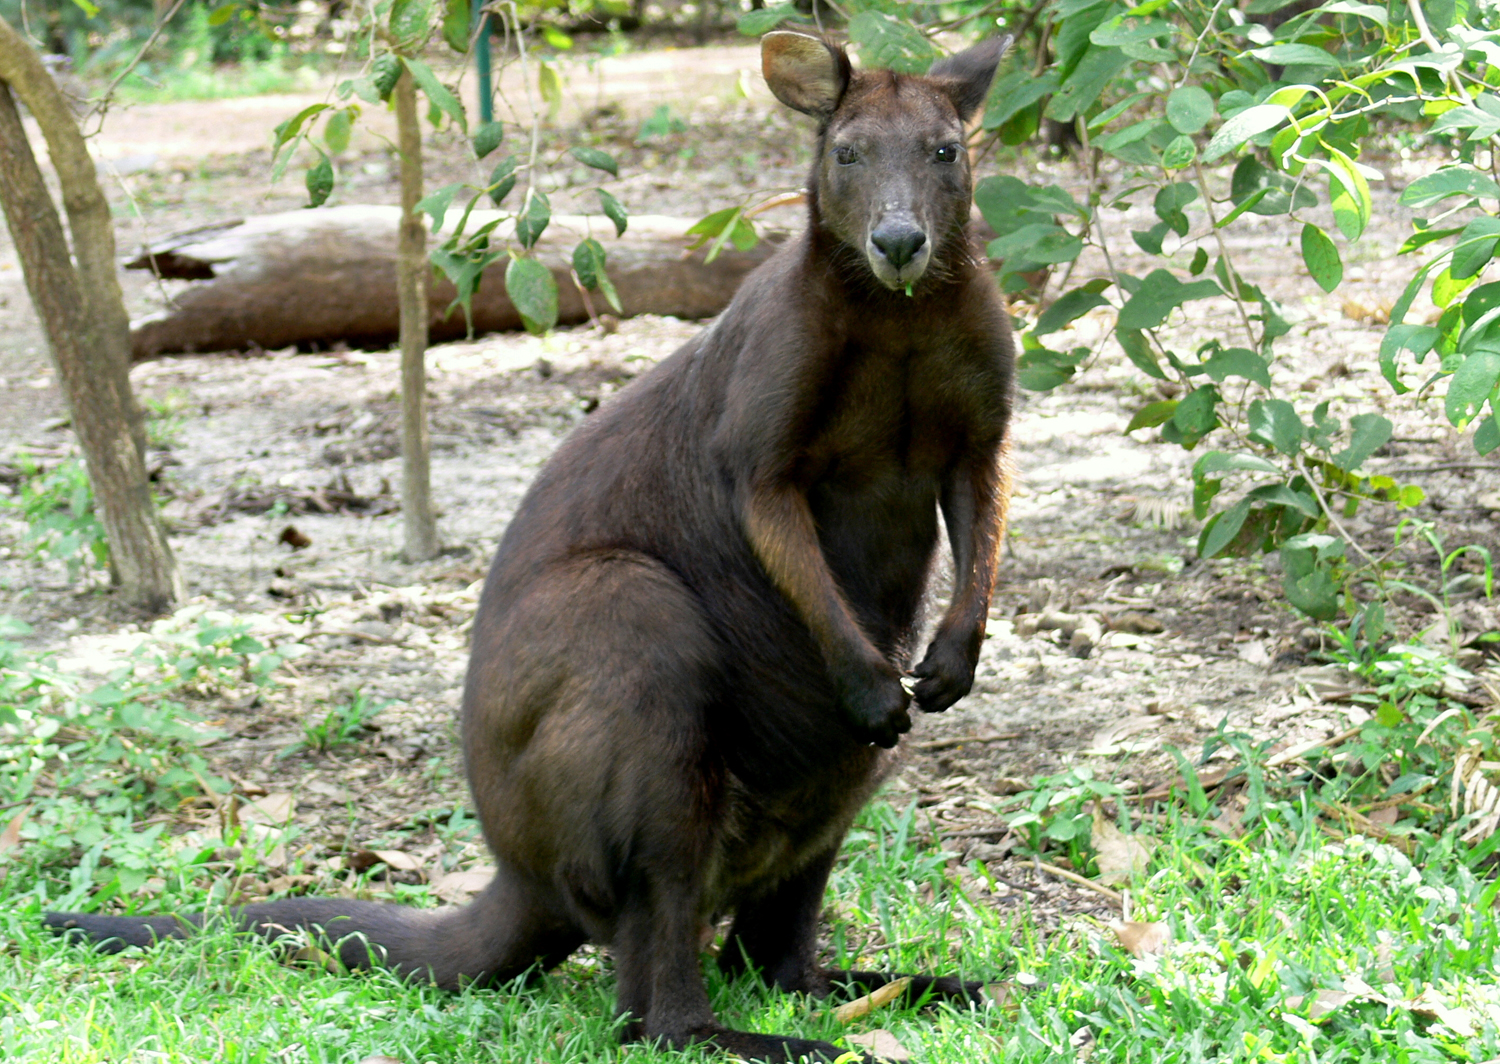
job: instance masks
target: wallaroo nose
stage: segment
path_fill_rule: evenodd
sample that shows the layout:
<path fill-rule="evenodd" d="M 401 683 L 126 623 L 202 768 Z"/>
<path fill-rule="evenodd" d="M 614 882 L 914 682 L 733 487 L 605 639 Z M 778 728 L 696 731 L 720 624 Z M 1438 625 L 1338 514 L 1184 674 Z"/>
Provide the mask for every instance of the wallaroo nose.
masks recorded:
<path fill-rule="evenodd" d="M 926 234 L 919 229 L 912 227 L 881 227 L 871 233 L 871 242 L 898 271 L 910 263 L 926 242 Z"/>

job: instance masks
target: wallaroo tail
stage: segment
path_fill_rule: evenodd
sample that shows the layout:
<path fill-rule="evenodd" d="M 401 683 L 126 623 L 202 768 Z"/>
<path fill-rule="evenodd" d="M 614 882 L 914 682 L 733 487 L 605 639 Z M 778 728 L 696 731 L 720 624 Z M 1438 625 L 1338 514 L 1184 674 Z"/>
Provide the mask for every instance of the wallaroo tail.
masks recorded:
<path fill-rule="evenodd" d="M 817 964 L 817 921 L 828 876 L 850 823 L 884 777 L 912 710 L 941 712 L 969 693 L 988 615 L 1009 492 L 1014 345 L 1007 313 L 969 228 L 972 187 L 966 126 L 984 100 L 1007 41 L 988 40 L 937 64 L 925 77 L 853 68 L 841 47 L 801 33 L 773 32 L 762 39 L 763 74 L 775 95 L 818 127 L 806 230 L 751 275 L 719 319 L 592 416 L 565 441 L 531 486 L 500 543 L 475 618 L 462 715 L 463 747 L 474 803 L 499 873 L 479 901 L 452 914 L 311 898 L 251 906 L 233 915 L 244 929 L 273 937 L 304 927 L 341 946 L 346 964 L 382 963 L 449 987 L 555 965 L 586 940 L 610 947 L 625 1037 L 680 1047 L 701 1043 L 761 1062 L 838 1058 L 842 1050 L 826 1042 L 725 1028 L 711 1011 L 698 960 L 702 928 L 733 915 L 718 963 L 730 973 L 753 968 L 784 991 L 860 993 L 898 978 L 894 973 L 833 971 Z M 47 922 L 97 940 L 139 945 L 192 930 L 193 917 L 132 919 L 53 913 Z M 925 650 L 917 645 L 942 515 L 955 575 L 948 606 Z M 980 983 L 916 975 L 907 994 L 980 1004 Z"/>

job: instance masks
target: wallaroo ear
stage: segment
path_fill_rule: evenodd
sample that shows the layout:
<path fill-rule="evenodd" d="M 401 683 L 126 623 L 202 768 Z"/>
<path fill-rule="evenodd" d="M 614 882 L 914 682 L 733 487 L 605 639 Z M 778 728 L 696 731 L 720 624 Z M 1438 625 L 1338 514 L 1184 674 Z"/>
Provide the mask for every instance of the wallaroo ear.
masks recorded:
<path fill-rule="evenodd" d="M 1005 35 L 984 41 L 933 65 L 928 75 L 952 101 L 962 121 L 967 123 L 984 103 L 1000 60 L 1013 41 L 1013 36 Z"/>
<path fill-rule="evenodd" d="M 789 31 L 773 31 L 762 38 L 762 59 L 763 73 L 768 85 L 779 100 L 795 110 L 826 120 L 833 114 L 849 83 L 851 68 L 848 57 L 842 49 L 819 38 Z"/>

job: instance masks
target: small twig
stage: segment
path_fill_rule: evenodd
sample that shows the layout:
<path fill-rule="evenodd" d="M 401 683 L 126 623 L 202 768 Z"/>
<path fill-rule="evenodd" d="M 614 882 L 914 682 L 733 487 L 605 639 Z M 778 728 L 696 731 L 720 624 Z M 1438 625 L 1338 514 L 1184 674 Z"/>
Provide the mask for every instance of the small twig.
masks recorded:
<path fill-rule="evenodd" d="M 1476 462 L 1449 462 L 1423 466 L 1401 467 L 1381 471 L 1390 476 L 1418 474 L 1427 472 L 1448 471 L 1500 471 L 1500 465 Z M 1421 442 L 1441 442 L 1439 441 L 1417 441 Z"/>
<path fill-rule="evenodd" d="M 1254 330 L 1244 306 L 1244 299 L 1239 284 L 1239 277 L 1231 259 L 1222 232 L 1217 223 L 1212 200 L 1201 163 L 1195 159 L 1194 168 L 1199 188 L 1202 194 L 1212 233 L 1220 251 L 1221 260 L 1224 264 L 1226 277 L 1241 321 L 1252 349 L 1259 347 L 1256 340 Z"/>
<path fill-rule="evenodd" d="M 1354 727 L 1329 738 L 1301 743 L 1287 749 L 1267 759 L 1265 765 L 1269 768 L 1279 767 L 1292 761 L 1299 759 L 1316 750 L 1322 749 L 1326 751 L 1331 750 L 1358 736 L 1362 732 L 1362 727 Z"/>
<path fill-rule="evenodd" d="M 1183 67 L 1183 74 L 1176 87 L 1180 88 L 1186 84 L 1188 78 L 1191 74 L 1193 64 L 1197 57 L 1206 38 L 1213 29 L 1215 19 L 1226 0 L 1216 0 L 1215 5 L 1209 14 L 1204 28 L 1195 41 L 1192 52 Z"/>
<path fill-rule="evenodd" d="M 1367 552 L 1344 526 L 1328 505 L 1326 498 L 1307 469 L 1304 459 L 1299 455 L 1296 459 L 1296 467 L 1313 493 L 1321 510 L 1330 523 L 1340 534 L 1365 560 L 1367 564 L 1373 567 L 1379 566 L 1376 559 Z"/>
<path fill-rule="evenodd" d="M 974 735 L 924 741 L 909 744 L 914 750 L 929 751 L 937 751 L 972 743 L 986 743 L 1012 740 L 1020 738 L 1025 734 L 1021 732 L 1007 732 L 987 735 Z"/>
<path fill-rule="evenodd" d="M 86 118 L 97 114 L 101 123 L 115 92 L 121 83 L 135 68 L 142 60 L 147 52 L 157 41 L 167 25 L 183 5 L 186 0 L 176 0 L 158 21 L 150 36 L 127 66 L 119 72 L 90 110 Z"/>
<path fill-rule="evenodd" d="M 347 629 L 324 628 L 310 634 L 309 638 L 316 636 L 341 636 L 378 644 L 406 647 L 408 645 L 404 641 L 357 630 Z"/>
<path fill-rule="evenodd" d="M 956 831 L 942 831 L 941 833 L 944 839 L 958 839 L 985 838 L 1008 834 L 1011 830 L 1009 825 L 1002 823 L 988 828 L 974 828 Z"/>
<path fill-rule="evenodd" d="M 1072 871 L 1042 861 L 1033 860 L 1017 862 L 1023 867 L 1030 867 L 1067 880 L 1092 890 L 1109 899 L 1118 905 L 1124 905 L 1124 898 L 1122 894 Z"/>

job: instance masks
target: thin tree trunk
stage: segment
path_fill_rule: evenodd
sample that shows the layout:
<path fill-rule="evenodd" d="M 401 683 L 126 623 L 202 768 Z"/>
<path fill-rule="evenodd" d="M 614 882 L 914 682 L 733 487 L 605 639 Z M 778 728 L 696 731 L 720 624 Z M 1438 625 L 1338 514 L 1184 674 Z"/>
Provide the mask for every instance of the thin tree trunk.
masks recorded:
<path fill-rule="evenodd" d="M 156 514 L 141 447 L 128 412 L 135 406 L 127 373 L 129 330 L 111 260 L 110 282 L 119 314 L 102 310 L 111 291 L 89 291 L 83 269 L 84 245 L 114 245 L 113 232 L 103 241 L 96 232 L 80 241 L 80 232 L 99 220 L 89 212 L 89 197 L 75 190 L 68 205 L 84 204 L 80 213 L 69 212 L 81 258 L 77 271 L 68 254 L 68 240 L 35 160 L 8 84 L 0 80 L 0 198 L 31 297 L 46 334 L 89 471 L 97 508 L 110 544 L 111 572 L 127 599 L 152 612 L 163 612 L 184 595 L 180 575 Z M 90 161 L 88 175 L 96 195 L 99 191 Z"/>
<path fill-rule="evenodd" d="M 398 291 L 402 377 L 402 421 L 404 556 L 409 561 L 425 561 L 438 553 L 436 524 L 430 497 L 430 445 L 426 399 L 425 356 L 428 338 L 427 262 L 425 225 L 415 209 L 423 194 L 421 130 L 418 117 L 415 85 L 411 73 L 404 68 L 393 91 L 399 139 L 402 216 L 398 238 Z"/>

